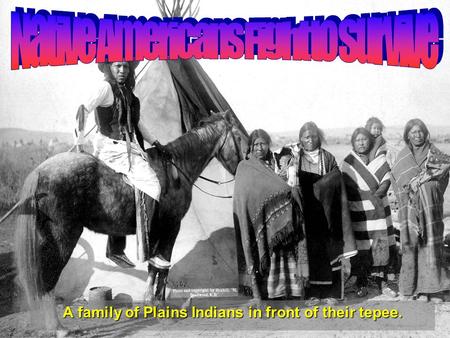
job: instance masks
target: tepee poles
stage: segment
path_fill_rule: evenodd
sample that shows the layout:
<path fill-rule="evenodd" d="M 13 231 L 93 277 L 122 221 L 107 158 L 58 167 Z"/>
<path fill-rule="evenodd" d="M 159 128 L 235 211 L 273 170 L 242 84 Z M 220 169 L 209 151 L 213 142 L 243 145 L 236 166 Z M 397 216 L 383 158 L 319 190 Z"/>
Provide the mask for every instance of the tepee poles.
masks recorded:
<path fill-rule="evenodd" d="M 194 0 L 189 0 L 185 7 L 186 0 L 172 0 L 172 8 L 169 8 L 166 0 L 156 0 L 158 6 L 161 14 L 164 17 L 185 17 L 187 13 L 189 17 L 197 17 L 199 10 L 199 6 L 200 0 L 198 0 L 195 4 Z"/>

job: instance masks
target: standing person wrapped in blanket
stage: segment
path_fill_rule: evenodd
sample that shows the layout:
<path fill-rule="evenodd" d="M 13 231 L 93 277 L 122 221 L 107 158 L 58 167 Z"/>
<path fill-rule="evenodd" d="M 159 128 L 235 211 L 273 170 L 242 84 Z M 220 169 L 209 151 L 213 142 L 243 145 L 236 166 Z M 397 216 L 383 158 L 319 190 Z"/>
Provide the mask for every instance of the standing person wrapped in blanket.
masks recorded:
<path fill-rule="evenodd" d="M 334 156 L 321 147 L 325 140 L 323 133 L 314 122 L 307 122 L 301 128 L 299 132 L 300 149 L 297 153 L 293 153 L 290 161 L 283 160 L 282 162 L 290 162 L 290 166 L 287 171 L 288 184 L 300 188 L 303 196 L 302 201 L 305 218 L 305 230 L 310 270 L 310 287 L 306 291 L 311 303 L 323 298 L 330 305 L 336 303 L 336 299 L 344 297 L 342 258 L 348 258 L 357 254 L 349 213 L 347 207 L 347 199 L 341 173 L 338 167 Z M 286 170 L 282 169 L 281 174 Z"/>
<path fill-rule="evenodd" d="M 341 167 L 347 192 L 349 208 L 358 251 L 357 255 L 351 259 L 352 272 L 357 278 L 356 284 L 357 288 L 356 294 L 360 297 L 366 296 L 368 292 L 368 278 L 371 274 L 375 279 L 379 289 L 385 296 L 396 297 L 397 293 L 387 286 L 387 275 L 389 268 L 395 264 L 396 250 L 394 234 L 389 203 L 386 196 L 390 183 L 390 169 L 384 154 L 380 152 L 371 162 L 369 156 L 374 145 L 374 138 L 366 128 L 358 128 L 352 133 L 351 141 L 353 149 L 343 162 Z"/>
<path fill-rule="evenodd" d="M 308 276 L 307 259 L 305 250 L 298 247 L 299 240 L 303 238 L 302 227 L 302 217 L 300 207 L 300 196 L 298 190 L 287 185 L 274 171 L 274 165 L 270 148 L 271 140 L 269 135 L 263 130 L 259 129 L 252 132 L 249 139 L 249 150 L 248 159 L 241 162 L 237 168 L 233 201 L 233 213 L 236 232 L 239 275 L 239 287 L 246 293 L 252 291 L 254 300 L 258 302 L 264 298 L 274 299 L 279 298 L 304 297 L 304 289 Z"/>
<path fill-rule="evenodd" d="M 400 236 L 402 252 L 402 264 L 399 285 L 401 297 L 405 299 L 412 299 L 416 296 L 418 300 L 425 301 L 442 302 L 442 292 L 450 289 L 450 271 L 444 266 L 443 247 L 443 211 L 444 193 L 448 185 L 450 160 L 450 156 L 444 154 L 429 141 L 429 132 L 425 124 L 419 119 L 412 119 L 405 126 L 403 137 L 406 146 L 398 153 L 396 161 L 392 169 L 392 180 L 395 193 L 399 202 Z"/>

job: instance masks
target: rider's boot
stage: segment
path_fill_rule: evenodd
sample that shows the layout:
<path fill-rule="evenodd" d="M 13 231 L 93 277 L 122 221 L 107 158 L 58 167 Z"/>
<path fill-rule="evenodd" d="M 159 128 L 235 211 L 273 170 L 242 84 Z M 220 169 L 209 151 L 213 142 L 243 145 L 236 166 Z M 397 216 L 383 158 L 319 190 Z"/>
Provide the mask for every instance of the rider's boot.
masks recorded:
<path fill-rule="evenodd" d="M 131 268 L 135 267 L 134 263 L 125 255 L 124 251 L 126 244 L 126 237 L 122 236 L 108 236 L 108 240 L 106 256 L 108 258 L 112 261 L 117 265 L 123 268 Z"/>

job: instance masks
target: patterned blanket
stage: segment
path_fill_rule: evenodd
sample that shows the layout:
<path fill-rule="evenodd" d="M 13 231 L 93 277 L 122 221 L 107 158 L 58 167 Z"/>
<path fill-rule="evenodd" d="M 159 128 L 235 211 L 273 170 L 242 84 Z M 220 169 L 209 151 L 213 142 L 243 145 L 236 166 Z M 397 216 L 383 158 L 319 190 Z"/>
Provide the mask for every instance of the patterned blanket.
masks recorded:
<path fill-rule="evenodd" d="M 377 157 L 381 155 L 387 156 L 387 144 L 383 136 L 380 136 L 376 138 L 373 146 L 372 149 L 369 154 L 369 160 L 372 161 Z"/>
<path fill-rule="evenodd" d="M 352 151 L 344 160 L 342 166 L 342 170 L 347 191 L 351 219 L 357 246 L 359 253 L 371 255 L 373 262 L 372 266 L 387 266 L 390 260 L 389 247 L 395 247 L 394 229 L 392 225 L 391 213 L 387 197 L 380 199 L 374 194 L 382 183 L 390 179 L 390 168 L 386 161 L 385 156 L 378 156 L 367 165 L 364 163 L 356 153 Z"/>
<path fill-rule="evenodd" d="M 441 214 L 437 208 L 433 207 L 436 203 L 432 201 L 427 202 L 428 198 L 426 198 L 425 183 L 432 181 L 441 182 L 440 184 L 444 191 L 447 184 L 450 165 L 450 157 L 431 144 L 426 158 L 425 163 L 417 163 L 413 155 L 407 146 L 399 152 L 396 162 L 392 169 L 392 173 L 394 185 L 400 204 L 399 214 L 401 221 L 401 230 L 402 243 L 407 244 L 410 238 L 410 231 L 415 229 L 421 241 L 426 241 L 427 239 L 425 210 L 428 208 L 427 204 L 430 204 L 430 217 L 435 220 Z M 417 225 L 407 230 L 408 222 L 412 222 Z"/>
<path fill-rule="evenodd" d="M 448 183 L 448 173 L 450 166 L 450 157 L 444 154 L 431 144 L 426 157 L 422 163 L 418 163 L 410 149 L 406 146 L 399 153 L 395 164 L 392 169 L 392 180 L 399 204 L 400 233 L 402 249 L 402 266 L 400 276 L 400 292 L 405 295 L 411 295 L 419 293 L 435 293 L 450 289 L 450 271 L 445 268 L 443 253 L 443 195 Z"/>
<path fill-rule="evenodd" d="M 289 246 L 298 242 L 302 232 L 298 222 L 293 221 L 294 214 L 290 187 L 269 168 L 256 158 L 240 162 L 236 174 L 233 201 L 233 210 L 235 223 L 241 231 L 242 241 L 244 252 L 253 249 L 250 247 L 256 245 L 259 261 L 256 268 L 263 273 L 268 271 L 271 254 L 275 248 Z M 253 255 L 248 252 L 249 257 Z M 248 269 L 253 268 L 248 265 Z"/>
<path fill-rule="evenodd" d="M 294 277 L 295 273 L 295 265 L 286 276 L 284 270 L 295 263 L 298 243 L 303 236 L 301 214 L 295 203 L 293 204 L 291 194 L 291 188 L 269 168 L 256 158 L 240 162 L 235 177 L 235 186 L 233 200 L 233 211 L 237 242 L 237 249 L 240 287 L 247 288 L 251 286 L 249 279 L 251 275 L 256 275 L 261 286 L 269 281 L 269 296 L 277 293 L 278 285 L 284 284 L 283 280 L 293 286 L 296 282 Z M 276 266 L 270 262 L 276 259 Z M 264 286 L 262 292 L 268 289 Z M 295 253 L 293 257 L 289 252 Z M 284 266 L 283 271 L 279 270 Z"/>

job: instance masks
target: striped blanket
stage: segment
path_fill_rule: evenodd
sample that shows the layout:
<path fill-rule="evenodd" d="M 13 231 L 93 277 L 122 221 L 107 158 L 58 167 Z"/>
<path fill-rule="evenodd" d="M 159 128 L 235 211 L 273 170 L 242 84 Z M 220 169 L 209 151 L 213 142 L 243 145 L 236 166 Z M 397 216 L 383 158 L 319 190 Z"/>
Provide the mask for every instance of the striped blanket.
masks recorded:
<path fill-rule="evenodd" d="M 391 213 L 387 196 L 381 199 L 374 195 L 380 184 L 390 179 L 390 169 L 387 163 L 384 155 L 378 156 L 367 165 L 364 163 L 356 153 L 352 151 L 344 160 L 341 168 L 343 173 L 348 199 L 351 220 L 359 255 L 367 255 L 371 256 L 372 266 L 376 267 L 380 267 L 388 265 L 390 261 L 390 247 L 395 247 L 394 229 L 392 225 Z"/>
<path fill-rule="evenodd" d="M 418 163 L 411 151 L 408 147 L 402 148 L 392 169 L 392 180 L 399 204 L 400 234 L 402 250 L 402 266 L 400 276 L 400 292 L 405 295 L 412 295 L 418 293 L 434 293 L 450 289 L 450 271 L 445 268 L 443 254 L 443 195 L 448 183 L 449 158 L 438 150 L 435 146 L 431 144 L 427 155 L 423 162 Z"/>

